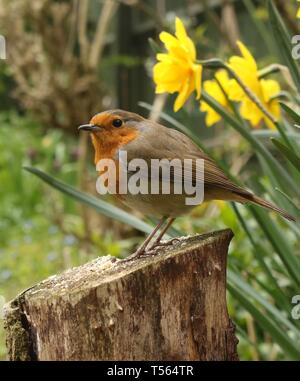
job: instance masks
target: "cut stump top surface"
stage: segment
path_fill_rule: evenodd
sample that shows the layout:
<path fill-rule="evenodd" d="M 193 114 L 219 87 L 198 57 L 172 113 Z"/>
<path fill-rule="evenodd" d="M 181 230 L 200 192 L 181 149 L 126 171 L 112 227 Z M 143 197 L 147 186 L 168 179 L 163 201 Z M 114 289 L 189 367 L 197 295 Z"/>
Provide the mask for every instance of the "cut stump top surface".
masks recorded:
<path fill-rule="evenodd" d="M 228 239 L 228 244 L 233 236 L 231 229 L 225 229 L 218 231 L 201 235 L 188 236 L 179 238 L 179 241 L 170 246 L 161 247 L 156 255 L 147 256 L 136 259 L 129 262 L 123 262 L 115 257 L 109 256 L 105 256 L 99 257 L 83 265 L 69 269 L 60 274 L 51 276 L 45 280 L 37 284 L 29 289 L 25 290 L 27 298 L 45 298 L 67 293 L 72 294 L 78 291 L 82 292 L 85 288 L 90 289 L 123 277 L 148 266 L 157 264 L 171 258 L 175 258 L 185 253 L 194 249 L 199 249 L 200 246 L 206 246 L 210 244 L 217 244 L 218 239 Z"/>

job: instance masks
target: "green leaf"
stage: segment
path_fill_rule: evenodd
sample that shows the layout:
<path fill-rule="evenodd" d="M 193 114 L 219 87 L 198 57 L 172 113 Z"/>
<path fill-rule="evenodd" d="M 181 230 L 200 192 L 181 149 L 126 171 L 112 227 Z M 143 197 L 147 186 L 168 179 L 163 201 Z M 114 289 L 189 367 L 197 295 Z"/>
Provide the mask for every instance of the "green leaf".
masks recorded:
<path fill-rule="evenodd" d="M 300 159 L 290 148 L 286 146 L 278 140 L 274 138 L 271 138 L 272 143 L 276 146 L 276 147 L 291 164 L 299 171 L 300 171 Z"/>
<path fill-rule="evenodd" d="M 294 122 L 300 126 L 300 115 L 297 113 L 286 104 L 281 102 L 279 102 L 283 110 L 291 117 Z M 297 135 L 300 137 L 300 134 Z"/>
<path fill-rule="evenodd" d="M 201 60 L 197 60 L 196 62 L 204 67 L 208 69 L 226 69 L 226 64 L 220 59 L 216 58 L 212 58 L 212 59 Z"/>
<path fill-rule="evenodd" d="M 111 204 L 92 196 L 78 190 L 70 185 L 66 184 L 55 178 L 36 168 L 30 167 L 24 167 L 24 169 L 31 173 L 35 175 L 54 188 L 70 196 L 74 199 L 91 207 L 100 213 L 106 216 L 114 219 L 120 222 L 130 225 L 138 230 L 146 233 L 150 233 L 153 229 L 151 226 L 142 221 L 136 217 Z"/>
<path fill-rule="evenodd" d="M 300 90 L 300 73 L 298 64 L 292 56 L 292 52 L 293 46 L 291 42 L 291 37 L 288 32 L 286 27 L 279 13 L 272 0 L 268 0 L 268 8 L 270 21 L 275 41 L 277 42 L 278 52 L 282 59 L 282 62 L 287 65 L 291 73 L 293 79 L 299 92 Z"/>
<path fill-rule="evenodd" d="M 256 137 L 264 139 L 268 139 L 272 137 L 275 138 L 279 138 L 280 136 L 280 134 L 278 132 L 270 130 L 265 130 L 259 130 L 251 131 L 251 134 L 255 136 Z M 295 139 L 300 140 L 300 133 L 287 132 L 287 135 L 290 139 L 297 140 Z"/>
<path fill-rule="evenodd" d="M 287 333 L 287 328 L 290 328 L 290 322 L 286 325 L 287 321 L 279 312 L 264 299 L 258 298 L 258 294 L 253 290 L 249 287 L 251 286 L 245 287 L 246 283 L 229 270 L 228 273 L 228 290 L 246 309 L 263 329 L 270 334 L 275 341 L 294 359 L 299 359 L 300 355 L 300 348 L 297 340 L 291 340 Z M 256 305 L 252 299 L 259 303 L 268 310 L 269 314 L 267 314 L 256 307 Z M 280 324 L 278 323 L 283 323 L 285 327 Z"/>
<path fill-rule="evenodd" d="M 287 199 L 294 208 L 300 211 L 300 205 L 297 205 L 295 201 L 288 195 L 284 192 L 277 188 L 274 189 L 277 191 Z"/>
<path fill-rule="evenodd" d="M 252 212 L 257 221 L 271 244 L 280 257 L 291 277 L 294 281 L 297 287 L 300 287 L 300 260 L 295 254 L 285 233 L 277 227 L 270 217 L 263 210 L 256 206 L 249 206 L 249 208 Z"/>
<path fill-rule="evenodd" d="M 275 43 L 268 29 L 266 24 L 258 17 L 257 16 L 257 7 L 253 2 L 252 0 L 243 0 L 243 2 L 251 18 L 256 30 L 260 33 L 260 37 L 264 42 L 264 44 L 265 48 L 269 50 L 269 53 L 273 53 L 275 50 Z"/>
<path fill-rule="evenodd" d="M 277 129 L 279 132 L 281 137 L 287 146 L 293 151 L 294 151 L 294 149 L 292 144 L 289 139 L 287 135 L 286 127 L 285 124 L 280 121 L 277 121 L 275 124 Z"/>
<path fill-rule="evenodd" d="M 286 296 L 283 292 L 277 281 L 274 277 L 269 266 L 265 263 L 268 257 L 268 253 L 264 246 L 257 241 L 257 237 L 253 234 L 249 226 L 247 221 L 242 216 L 239 209 L 235 203 L 231 203 L 234 210 L 251 243 L 253 246 L 253 254 L 257 260 L 268 279 L 268 284 L 272 285 L 274 289 L 272 295 L 281 306 L 286 306 L 287 304 Z"/>
<path fill-rule="evenodd" d="M 153 52 L 153 53 L 157 54 L 161 52 L 162 50 L 162 49 L 158 44 L 153 38 L 148 38 L 148 41 L 151 48 Z"/>
<path fill-rule="evenodd" d="M 294 333 L 295 336 L 298 337 L 300 343 L 300 332 L 292 322 L 286 318 L 286 316 L 267 300 L 249 284 L 244 281 L 238 274 L 229 269 L 228 272 L 228 279 L 238 287 L 240 291 L 241 291 L 250 298 L 254 301 L 258 303 L 267 310 L 269 314 L 273 316 L 277 321 L 283 324 Z M 290 310 L 287 310 L 287 315 L 290 316 Z M 300 351 L 300 346 L 299 349 Z"/>

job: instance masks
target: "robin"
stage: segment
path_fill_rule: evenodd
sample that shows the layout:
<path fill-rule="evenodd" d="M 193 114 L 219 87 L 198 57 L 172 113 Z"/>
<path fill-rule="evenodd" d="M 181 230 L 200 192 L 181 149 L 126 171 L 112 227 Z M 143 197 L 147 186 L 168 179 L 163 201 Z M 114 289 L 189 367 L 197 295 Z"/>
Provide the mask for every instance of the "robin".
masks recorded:
<path fill-rule="evenodd" d="M 201 158 L 204 162 L 204 201 L 219 200 L 232 201 L 244 204 L 249 203 L 255 204 L 274 211 L 280 214 L 288 220 L 295 221 L 294 217 L 290 215 L 285 211 L 245 189 L 233 183 L 214 162 L 211 158 L 207 155 L 184 134 L 178 131 L 144 118 L 137 114 L 121 110 L 109 110 L 95 115 L 88 124 L 80 126 L 78 130 L 90 132 L 92 141 L 95 151 L 95 163 L 102 159 L 112 159 L 118 166 L 121 151 L 126 151 L 128 162 L 133 159 L 143 159 L 148 163 L 153 159 L 180 159 L 179 163 L 187 159 L 194 161 Z M 135 258 L 152 251 L 155 247 L 165 245 L 161 241 L 167 230 L 178 216 L 188 213 L 194 205 L 187 205 L 185 192 L 178 194 L 172 193 L 164 195 L 161 191 L 157 194 L 132 194 L 128 191 L 125 195 L 117 193 L 117 197 L 125 204 L 133 209 L 150 216 L 160 217 L 158 224 L 138 249 L 130 258 Z M 196 167 L 192 165 L 190 174 L 193 181 L 200 177 Z M 154 242 L 150 244 L 155 235 L 161 230 Z M 173 184 L 176 180 L 174 176 L 170 180 Z M 133 176 L 132 172 L 128 171 L 128 177 Z"/>

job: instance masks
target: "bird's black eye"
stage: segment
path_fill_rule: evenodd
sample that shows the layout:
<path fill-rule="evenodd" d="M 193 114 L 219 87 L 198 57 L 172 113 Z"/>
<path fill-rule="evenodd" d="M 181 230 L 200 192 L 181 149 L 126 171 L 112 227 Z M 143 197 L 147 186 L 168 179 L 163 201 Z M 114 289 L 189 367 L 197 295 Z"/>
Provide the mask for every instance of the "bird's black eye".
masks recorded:
<path fill-rule="evenodd" d="M 114 119 L 112 123 L 113 126 L 116 127 L 121 127 L 123 123 L 124 122 L 120 119 Z"/>

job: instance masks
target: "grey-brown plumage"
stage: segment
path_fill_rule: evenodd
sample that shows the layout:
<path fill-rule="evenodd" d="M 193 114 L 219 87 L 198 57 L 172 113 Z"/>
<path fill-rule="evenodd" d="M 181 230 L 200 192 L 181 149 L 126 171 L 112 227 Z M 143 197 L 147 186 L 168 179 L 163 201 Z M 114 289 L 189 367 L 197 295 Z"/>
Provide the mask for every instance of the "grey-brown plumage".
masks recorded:
<path fill-rule="evenodd" d="M 231 181 L 209 156 L 204 153 L 191 139 L 182 133 L 146 119 L 137 114 L 121 110 L 109 110 L 96 115 L 91 120 L 89 124 L 79 128 L 90 132 L 95 150 L 95 163 L 103 158 L 112 159 L 119 165 L 123 165 L 120 151 L 127 151 L 127 162 L 136 159 L 142 159 L 147 162 L 148 168 L 152 168 L 149 162 L 153 159 L 169 159 L 167 160 L 180 159 L 174 166 L 171 178 L 171 194 L 158 193 L 138 194 L 127 193 L 118 195 L 119 199 L 130 207 L 147 215 L 152 215 L 160 217 L 160 221 L 154 230 L 137 251 L 133 257 L 138 257 L 148 250 L 150 242 L 159 229 L 162 229 L 150 250 L 159 245 L 164 234 L 176 217 L 189 212 L 194 207 L 186 203 L 186 193 L 176 194 L 173 189 L 178 181 L 182 182 L 182 178 L 179 179 L 176 164 L 182 171 L 184 159 L 189 159 L 193 164 L 187 174 L 192 183 L 203 183 L 203 173 L 198 170 L 196 165 L 197 159 L 202 159 L 204 163 L 204 201 L 217 200 L 223 200 L 244 203 L 252 203 L 274 211 L 291 221 L 295 221 L 294 217 L 289 214 L 284 210 L 261 198 Z M 150 190 L 151 172 L 145 172 L 142 179 Z M 127 177 L 134 176 L 134 172 L 129 171 L 126 166 Z M 164 182 L 164 178 L 158 173 L 160 185 Z M 168 217 L 170 221 L 163 227 Z"/>
<path fill-rule="evenodd" d="M 249 191 L 233 183 L 216 164 L 213 160 L 200 149 L 192 140 L 182 133 L 145 119 L 131 123 L 141 132 L 138 137 L 122 148 L 128 152 L 128 161 L 134 158 L 141 157 L 147 161 L 154 158 L 158 159 L 162 159 L 166 158 L 170 160 L 175 158 L 184 159 L 203 159 L 205 164 L 204 171 L 204 201 L 217 200 L 235 201 L 241 203 L 245 203 L 250 202 L 272 210 L 280 214 L 288 220 L 295 221 L 294 217 L 290 215 L 284 210 L 261 198 L 255 195 Z M 192 178 L 197 178 L 197 172 L 193 170 Z M 162 202 L 165 202 L 165 197 L 162 197 Z M 181 210 L 180 205 L 177 208 Z"/>

